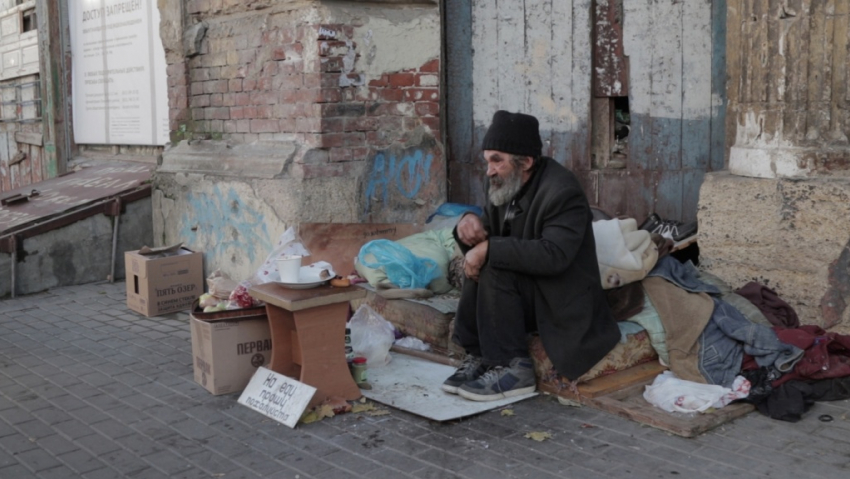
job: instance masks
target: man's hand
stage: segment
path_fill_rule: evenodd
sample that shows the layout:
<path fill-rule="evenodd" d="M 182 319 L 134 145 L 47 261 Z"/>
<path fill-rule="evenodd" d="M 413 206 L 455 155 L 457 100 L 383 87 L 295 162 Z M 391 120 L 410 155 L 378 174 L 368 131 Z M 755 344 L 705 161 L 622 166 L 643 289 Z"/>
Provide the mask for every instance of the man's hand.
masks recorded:
<path fill-rule="evenodd" d="M 487 240 L 487 233 L 480 218 L 474 214 L 468 214 L 463 216 L 457 225 L 457 230 L 458 238 L 465 244 L 469 246 L 475 246 L 486 240 Z"/>
<path fill-rule="evenodd" d="M 467 277 L 477 282 L 478 280 L 481 269 L 486 261 L 489 244 L 489 241 L 486 240 L 477 244 L 465 254 L 464 272 Z"/>

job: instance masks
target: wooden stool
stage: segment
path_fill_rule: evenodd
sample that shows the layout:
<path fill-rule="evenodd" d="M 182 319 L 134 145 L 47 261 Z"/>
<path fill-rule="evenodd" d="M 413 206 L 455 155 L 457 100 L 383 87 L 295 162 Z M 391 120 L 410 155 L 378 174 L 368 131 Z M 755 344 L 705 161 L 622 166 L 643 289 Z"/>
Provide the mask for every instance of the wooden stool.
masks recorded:
<path fill-rule="evenodd" d="M 272 342 L 272 353 L 269 369 L 281 374 L 294 378 L 317 389 L 308 407 L 322 403 L 328 396 L 337 396 L 349 400 L 359 399 L 361 394 L 350 373 L 345 357 L 344 344 L 345 326 L 349 310 L 349 301 L 366 296 L 366 291 L 356 287 L 339 288 L 325 285 L 310 289 L 298 290 L 289 289 L 275 283 L 268 283 L 250 288 L 249 293 L 255 298 L 265 301 Z"/>

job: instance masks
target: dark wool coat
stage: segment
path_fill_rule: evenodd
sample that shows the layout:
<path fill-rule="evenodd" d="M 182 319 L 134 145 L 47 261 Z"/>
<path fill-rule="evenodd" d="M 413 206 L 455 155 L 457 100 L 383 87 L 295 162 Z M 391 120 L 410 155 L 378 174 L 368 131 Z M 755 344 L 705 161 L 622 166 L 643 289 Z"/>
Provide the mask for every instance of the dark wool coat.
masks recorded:
<path fill-rule="evenodd" d="M 510 223 L 510 235 L 505 237 L 503 221 L 508 205 L 497 207 L 488 202 L 482 219 L 489 236 L 488 267 L 504 269 L 527 275 L 536 283 L 534 305 L 539 334 L 546 352 L 558 372 L 571 380 L 577 379 L 611 351 L 620 338 L 619 329 L 611 314 L 601 284 L 592 225 L 592 214 L 586 197 L 576 175 L 550 158 L 543 156 L 517 202 L 520 211 Z M 470 249 L 459 242 L 464 253 Z"/>

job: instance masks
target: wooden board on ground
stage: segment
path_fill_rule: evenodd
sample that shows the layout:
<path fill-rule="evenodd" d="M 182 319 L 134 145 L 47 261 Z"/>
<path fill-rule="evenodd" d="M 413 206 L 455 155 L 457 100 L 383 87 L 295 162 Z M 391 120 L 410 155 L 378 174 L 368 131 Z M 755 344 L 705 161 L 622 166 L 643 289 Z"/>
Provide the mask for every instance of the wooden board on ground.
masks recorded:
<path fill-rule="evenodd" d="M 354 259 L 359 253 L 361 247 L 369 241 L 379 239 L 398 240 L 423 231 L 423 225 L 398 223 L 386 224 L 330 223 L 300 223 L 299 228 L 299 235 L 302 243 L 311 254 L 308 263 L 319 261 L 326 261 L 332 264 L 334 270 L 338 275 L 347 276 L 354 271 Z"/>
<path fill-rule="evenodd" d="M 753 405 L 745 403 L 735 403 L 710 412 L 693 414 L 671 413 L 649 404 L 643 397 L 644 387 L 652 382 L 635 385 L 616 392 L 594 398 L 588 400 L 588 404 L 596 408 L 684 437 L 694 437 L 732 420 L 747 414 L 754 409 Z"/>
<path fill-rule="evenodd" d="M 658 375 L 667 369 L 656 361 L 651 362 L 640 364 L 615 374 L 601 376 L 578 387 L 583 397 L 593 398 L 618 391 L 623 389 L 625 385 L 651 382 Z"/>
<path fill-rule="evenodd" d="M 684 437 L 694 437 L 727 422 L 747 414 L 754 409 L 753 405 L 742 403 L 729 405 L 721 409 L 706 413 L 693 415 L 667 412 L 648 403 L 643 397 L 645 386 L 651 384 L 655 377 L 666 369 L 657 362 L 646 363 L 609 375 L 603 376 L 579 385 L 578 389 L 580 397 L 567 389 L 559 390 L 551 383 L 539 383 L 539 390 L 564 399 L 601 410 Z"/>

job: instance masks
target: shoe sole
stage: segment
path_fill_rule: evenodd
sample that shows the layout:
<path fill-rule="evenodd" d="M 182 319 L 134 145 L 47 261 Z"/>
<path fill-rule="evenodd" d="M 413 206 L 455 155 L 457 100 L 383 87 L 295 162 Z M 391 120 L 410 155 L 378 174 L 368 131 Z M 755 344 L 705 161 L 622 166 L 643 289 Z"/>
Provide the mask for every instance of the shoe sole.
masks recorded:
<path fill-rule="evenodd" d="M 681 249 L 686 246 L 688 246 L 692 243 L 696 241 L 697 237 L 697 233 L 690 236 L 679 240 L 674 240 L 674 244 L 673 249 L 675 251 Z"/>
<path fill-rule="evenodd" d="M 466 389 L 458 388 L 457 394 L 465 399 L 483 402 L 509 398 L 531 393 L 536 392 L 536 386 L 532 385 L 524 388 L 520 388 L 501 393 L 491 394 L 479 394 L 465 390 Z"/>
<path fill-rule="evenodd" d="M 441 387 L 442 390 L 448 393 L 453 394 L 458 394 L 458 392 L 460 388 L 456 386 L 451 386 L 444 384 Z"/>

